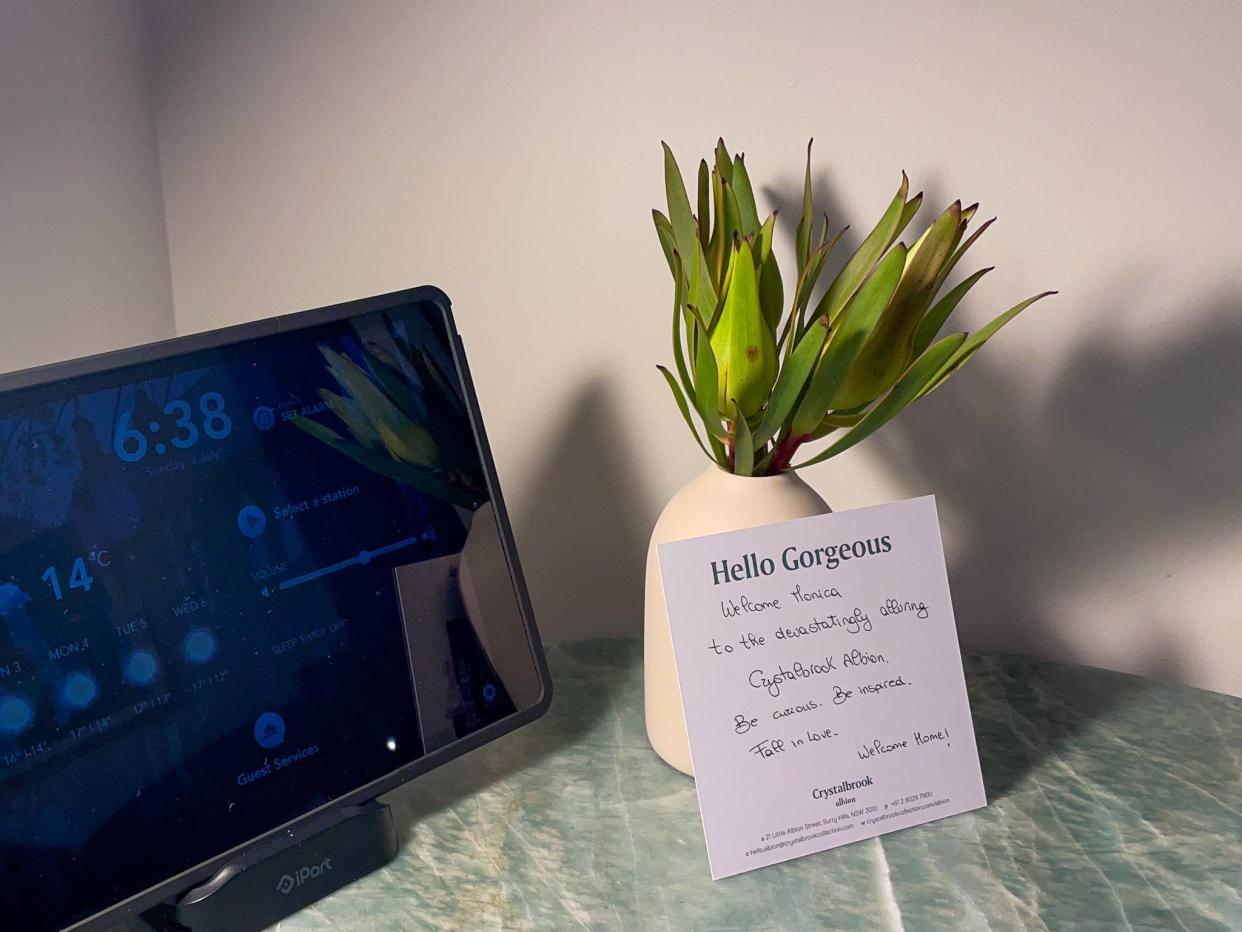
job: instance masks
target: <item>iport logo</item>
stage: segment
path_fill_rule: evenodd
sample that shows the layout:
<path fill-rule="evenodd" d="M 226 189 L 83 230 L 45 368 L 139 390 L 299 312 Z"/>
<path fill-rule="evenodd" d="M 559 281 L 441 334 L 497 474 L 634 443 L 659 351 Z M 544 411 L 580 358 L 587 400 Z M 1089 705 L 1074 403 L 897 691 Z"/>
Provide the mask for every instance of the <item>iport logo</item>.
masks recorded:
<path fill-rule="evenodd" d="M 297 888 L 308 882 L 322 877 L 332 870 L 332 864 L 331 859 L 326 857 L 323 861 L 317 864 L 307 865 L 300 868 L 292 874 L 288 873 L 282 875 L 276 886 L 276 891 L 283 895 L 287 895 Z"/>

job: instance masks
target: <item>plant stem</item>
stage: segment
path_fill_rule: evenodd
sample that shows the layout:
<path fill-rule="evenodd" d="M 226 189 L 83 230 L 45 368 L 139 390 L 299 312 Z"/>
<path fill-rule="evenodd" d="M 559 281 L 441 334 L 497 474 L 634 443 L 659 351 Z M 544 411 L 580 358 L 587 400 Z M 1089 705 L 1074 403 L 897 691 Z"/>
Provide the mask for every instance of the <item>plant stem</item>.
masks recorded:
<path fill-rule="evenodd" d="M 789 434 L 779 442 L 771 463 L 769 467 L 769 474 L 776 474 L 788 469 L 795 453 L 808 437 Z"/>

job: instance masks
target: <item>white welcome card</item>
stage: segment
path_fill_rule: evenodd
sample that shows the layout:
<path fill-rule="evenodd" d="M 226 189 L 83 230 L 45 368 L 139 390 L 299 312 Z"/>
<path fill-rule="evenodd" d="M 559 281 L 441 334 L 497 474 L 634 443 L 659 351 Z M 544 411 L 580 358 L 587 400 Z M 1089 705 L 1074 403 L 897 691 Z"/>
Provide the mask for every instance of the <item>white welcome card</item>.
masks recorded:
<path fill-rule="evenodd" d="M 659 558 L 712 876 L 717 879 L 985 806 L 986 802 L 966 691 L 934 500 L 931 496 L 660 545 Z"/>

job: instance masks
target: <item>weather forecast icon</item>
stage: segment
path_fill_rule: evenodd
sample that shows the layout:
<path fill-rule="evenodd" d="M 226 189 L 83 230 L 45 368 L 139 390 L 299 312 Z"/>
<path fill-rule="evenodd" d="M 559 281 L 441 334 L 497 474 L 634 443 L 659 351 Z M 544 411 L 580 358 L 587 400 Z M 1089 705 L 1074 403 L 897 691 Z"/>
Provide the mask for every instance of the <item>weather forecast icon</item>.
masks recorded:
<path fill-rule="evenodd" d="M 60 693 L 63 704 L 71 709 L 78 710 L 85 709 L 93 703 L 98 694 L 98 684 L 92 675 L 83 671 L 77 671 L 69 675 L 63 682 Z"/>
<path fill-rule="evenodd" d="M 34 716 L 34 711 L 29 702 L 21 697 L 9 695 L 0 697 L 0 733 L 12 736 L 22 733 L 30 724 Z"/>
<path fill-rule="evenodd" d="M 149 651 L 140 649 L 132 652 L 125 661 L 123 668 L 123 675 L 126 681 L 135 685 L 148 685 L 155 679 L 159 671 L 159 666 L 156 657 Z"/>
<path fill-rule="evenodd" d="M 215 636 L 205 628 L 194 628 L 187 633 L 182 648 L 185 659 L 192 664 L 203 664 L 213 659 L 217 655 L 218 645 Z"/>

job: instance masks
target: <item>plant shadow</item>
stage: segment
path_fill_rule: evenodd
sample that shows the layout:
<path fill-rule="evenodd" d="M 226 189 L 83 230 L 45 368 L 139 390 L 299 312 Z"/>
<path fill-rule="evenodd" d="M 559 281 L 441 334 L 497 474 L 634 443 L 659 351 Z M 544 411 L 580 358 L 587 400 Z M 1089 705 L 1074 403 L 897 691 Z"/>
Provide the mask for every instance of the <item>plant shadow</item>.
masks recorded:
<path fill-rule="evenodd" d="M 972 647 L 1068 660 L 1079 654 L 1065 593 L 1095 589 L 1114 567 L 1152 562 L 1176 534 L 1192 533 L 1207 540 L 1242 523 L 1242 410 L 1221 386 L 1233 384 L 1242 352 L 1242 295 L 1223 294 L 1203 318 L 1211 321 L 1179 339 L 1148 348 L 1124 347 L 1102 326 L 1087 334 L 1056 374 L 1055 389 L 1043 403 L 1022 405 L 1017 381 L 984 353 L 975 357 L 961 375 L 903 415 L 868 442 L 908 486 L 933 491 L 957 533 L 950 569 L 960 638 Z M 1106 690 L 1077 689 L 1076 706 L 1052 715 L 1026 742 L 1037 751 L 1032 767 L 1092 720 L 1102 718 L 1142 682 L 1125 678 Z M 1188 651 L 1171 633 L 1173 620 L 1155 616 L 1136 628 L 1138 671 L 1157 679 L 1186 680 L 1190 667 Z M 989 747 L 981 734 L 981 754 L 1007 760 L 1009 748 Z M 1016 685 L 990 681 L 986 688 L 1014 690 Z"/>
<path fill-rule="evenodd" d="M 1022 396 L 1019 379 L 986 351 L 974 357 L 963 373 L 905 412 L 865 443 L 913 494 L 935 493 L 954 543 L 950 569 L 959 635 L 964 645 L 990 653 L 1002 650 L 1067 661 L 1080 655 L 1065 595 L 1094 585 L 1114 568 L 1156 557 L 1174 535 L 1192 532 L 1202 540 L 1227 533 L 1242 521 L 1242 411 L 1228 386 L 1235 385 L 1242 352 L 1242 294 L 1223 288 L 1195 314 L 1201 325 L 1181 325 L 1177 337 L 1137 346 L 1120 343 L 1111 324 L 1121 316 L 1122 300 L 1094 315 L 1056 375 L 1049 397 L 1033 401 Z M 1141 684 L 1141 680 L 1106 675 L 1107 688 L 1090 688 L 1091 668 L 1066 668 L 1057 681 L 1074 694 L 1072 705 L 1048 705 L 1024 736 L 1021 760 L 1014 760 L 1013 729 L 976 727 L 990 795 L 1000 796 L 1091 722 L 1103 718 Z M 1146 677 L 1185 681 L 1191 666 L 1188 651 L 1171 633 L 1172 619 L 1155 616 L 1139 629 L 1138 668 Z M 1019 684 L 985 671 L 987 656 L 970 654 L 966 668 L 975 705 L 1032 703 Z M 785 217 L 801 214 L 801 182 L 795 187 L 763 190 Z M 839 245 L 821 281 L 829 282 L 867 232 L 850 230 Z M 826 176 L 815 176 L 816 198 L 840 224 L 843 218 Z M 920 219 L 925 222 L 940 203 L 929 190 Z M 967 299 L 954 319 L 975 321 Z M 1184 320 L 1178 308 L 1168 308 L 1167 320 Z M 783 230 L 791 238 L 796 219 Z"/>
<path fill-rule="evenodd" d="M 627 458 L 609 427 L 621 422 L 614 401 L 599 379 L 580 390 L 547 450 L 532 489 L 512 521 L 540 635 L 545 644 L 565 639 L 637 636 L 641 634 L 643 566 L 647 529 L 643 524 L 644 502 L 636 474 L 621 468 Z M 418 821 L 451 807 L 528 768 L 578 740 L 613 710 L 607 690 L 573 688 L 568 697 L 557 678 L 558 662 L 570 649 L 553 644 L 549 649 L 554 699 L 546 717 L 434 770 L 388 795 L 402 839 L 408 839 Z M 618 666 L 610 661 L 601 668 L 601 675 L 625 678 L 642 658 L 637 654 Z"/>
<path fill-rule="evenodd" d="M 636 637 L 641 635 L 644 558 L 650 528 L 646 525 L 647 499 L 638 470 L 627 468 L 632 453 L 624 448 L 614 427 L 625 420 L 615 399 L 602 379 L 593 379 L 579 390 L 554 440 L 550 444 L 523 508 L 515 515 L 516 534 L 541 633 L 546 641 L 603 637 Z"/>

